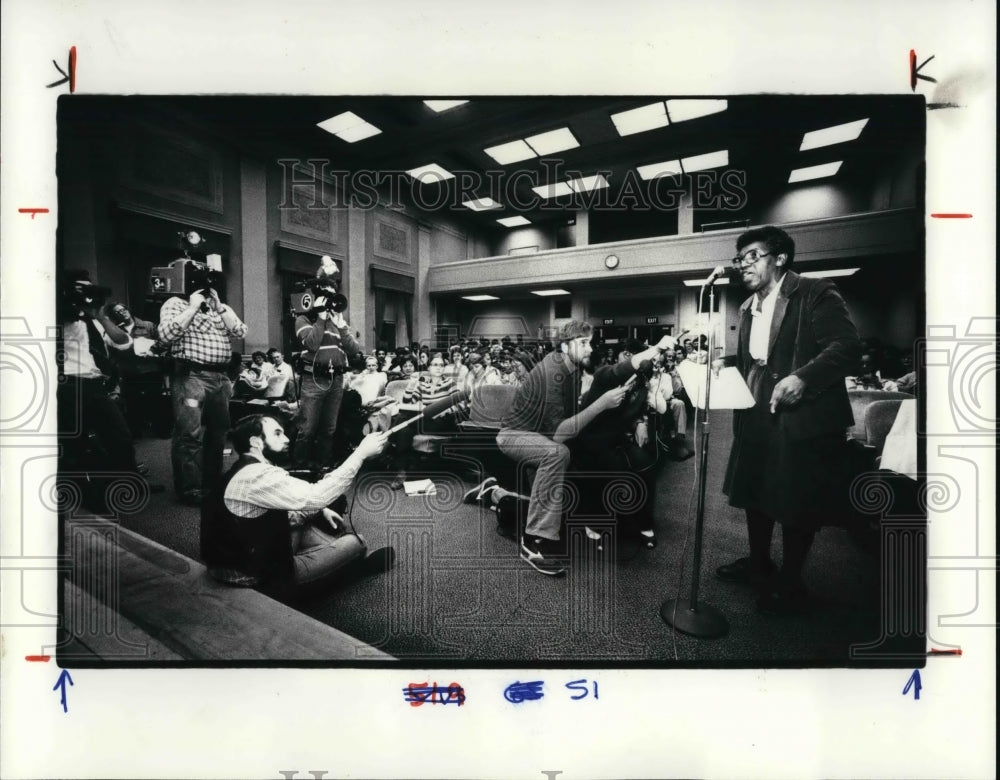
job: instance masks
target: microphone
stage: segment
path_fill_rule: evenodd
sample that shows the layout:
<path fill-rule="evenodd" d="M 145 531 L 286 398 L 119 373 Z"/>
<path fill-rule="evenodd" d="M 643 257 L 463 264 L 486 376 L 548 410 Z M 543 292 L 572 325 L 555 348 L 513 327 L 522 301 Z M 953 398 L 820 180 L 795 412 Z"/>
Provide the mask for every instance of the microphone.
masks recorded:
<path fill-rule="evenodd" d="M 425 407 L 420 413 L 409 419 L 392 427 L 388 432 L 390 434 L 402 429 L 421 419 L 437 417 L 460 403 L 464 402 L 468 400 L 468 394 L 464 391 L 456 391 L 441 399 Z"/>
<path fill-rule="evenodd" d="M 727 269 L 721 265 L 715 268 L 709 276 L 703 286 L 708 286 L 714 284 L 715 281 L 721 277 L 726 275 Z"/>

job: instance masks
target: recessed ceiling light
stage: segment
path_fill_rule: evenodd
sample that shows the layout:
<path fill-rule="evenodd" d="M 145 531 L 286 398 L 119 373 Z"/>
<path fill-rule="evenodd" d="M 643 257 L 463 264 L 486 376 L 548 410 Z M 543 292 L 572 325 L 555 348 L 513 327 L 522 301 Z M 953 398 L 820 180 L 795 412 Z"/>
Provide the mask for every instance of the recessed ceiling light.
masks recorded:
<path fill-rule="evenodd" d="M 545 199 L 550 199 L 567 195 L 571 195 L 574 191 L 567 182 L 557 182 L 556 183 L 532 187 L 532 190 L 541 197 Z"/>
<path fill-rule="evenodd" d="M 540 296 L 548 296 L 567 295 L 571 292 L 561 289 L 547 289 L 545 290 L 535 290 L 529 291 L 533 294 Z"/>
<path fill-rule="evenodd" d="M 511 217 L 500 218 L 495 221 L 506 227 L 514 227 L 532 224 L 529 220 L 521 216 L 515 216 Z"/>
<path fill-rule="evenodd" d="M 424 100 L 423 103 L 436 112 L 440 113 L 464 104 L 470 101 L 467 100 Z"/>
<path fill-rule="evenodd" d="M 576 192 L 586 192 L 606 188 L 609 186 L 607 179 L 602 174 L 570 180 L 567 184 Z"/>
<path fill-rule="evenodd" d="M 690 287 L 702 287 L 705 283 L 705 279 L 687 279 L 682 281 L 684 285 Z M 720 277 L 715 281 L 715 285 L 728 285 L 731 280 L 727 277 Z"/>
<path fill-rule="evenodd" d="M 676 175 L 681 175 L 682 171 L 679 160 L 668 161 L 639 166 L 636 169 L 642 179 L 647 181 L 655 178 L 659 176 Z"/>
<path fill-rule="evenodd" d="M 486 198 L 474 199 L 463 201 L 463 205 L 474 211 L 482 211 L 502 208 L 502 205 L 491 198 L 487 197 Z"/>
<path fill-rule="evenodd" d="M 670 123 L 665 110 L 664 103 L 660 102 L 655 103 L 610 115 L 615 127 L 620 136 L 625 136 L 666 126 Z"/>
<path fill-rule="evenodd" d="M 526 143 L 540 156 L 579 147 L 579 143 L 568 127 L 558 129 L 531 136 L 525 139 Z"/>
<path fill-rule="evenodd" d="M 343 140 L 351 143 L 379 134 L 381 130 L 352 112 L 347 111 L 317 124 L 321 129 L 337 136 Z"/>
<path fill-rule="evenodd" d="M 674 123 L 685 121 L 727 110 L 729 101 L 722 99 L 676 99 L 666 101 L 666 107 L 670 120 Z"/>
<path fill-rule="evenodd" d="M 815 179 L 833 176 L 838 172 L 842 164 L 842 160 L 836 162 L 813 166 L 793 170 L 789 176 L 788 183 L 795 183 Z"/>
<path fill-rule="evenodd" d="M 518 140 L 483 149 L 485 153 L 490 156 L 499 164 L 505 165 L 536 157 L 535 152 L 522 140 Z"/>
<path fill-rule="evenodd" d="M 444 169 L 435 163 L 426 165 L 406 171 L 409 175 L 418 180 L 422 184 L 439 183 L 448 179 L 454 178 L 454 174 Z"/>
<path fill-rule="evenodd" d="M 799 274 L 801 276 L 817 278 L 838 277 L 849 277 L 861 269 L 856 267 L 854 268 L 837 269 L 824 271 L 804 271 Z"/>
<path fill-rule="evenodd" d="M 799 150 L 802 151 L 850 141 L 857 139 L 869 120 L 868 118 L 805 133 Z"/>
<path fill-rule="evenodd" d="M 685 173 L 691 173 L 697 171 L 727 166 L 729 163 L 728 150 L 720 150 L 720 151 L 684 158 L 681 161 L 682 166 Z"/>
<path fill-rule="evenodd" d="M 477 301 L 499 300 L 499 298 L 495 296 L 489 295 L 475 295 L 461 296 L 463 299 L 471 301 Z"/>

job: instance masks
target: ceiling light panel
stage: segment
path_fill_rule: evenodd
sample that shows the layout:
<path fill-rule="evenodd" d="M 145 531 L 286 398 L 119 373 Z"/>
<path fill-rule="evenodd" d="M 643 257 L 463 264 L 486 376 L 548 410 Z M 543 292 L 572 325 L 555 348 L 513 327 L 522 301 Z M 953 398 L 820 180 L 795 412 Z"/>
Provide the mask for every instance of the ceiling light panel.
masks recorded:
<path fill-rule="evenodd" d="M 803 271 L 798 275 L 807 277 L 818 278 L 849 277 L 861 269 L 856 267 L 854 268 L 837 269 L 822 271 Z"/>
<path fill-rule="evenodd" d="M 676 123 L 693 119 L 725 111 L 728 107 L 728 101 L 717 99 L 702 100 L 696 99 L 676 99 L 666 101 L 666 109 L 671 122 Z"/>
<path fill-rule="evenodd" d="M 684 158 L 681 161 L 684 173 L 687 173 L 727 166 L 729 162 L 728 150 L 720 150 L 720 151 Z"/>
<path fill-rule="evenodd" d="M 352 143 L 381 133 L 381 130 L 352 112 L 348 111 L 318 123 L 317 126 L 326 131 L 337 136 L 343 140 Z"/>
<path fill-rule="evenodd" d="M 408 170 L 407 173 L 422 184 L 426 184 L 439 183 L 448 179 L 454 178 L 454 174 L 444 169 L 435 163 L 431 163 L 414 169 Z"/>
<path fill-rule="evenodd" d="M 557 182 L 552 184 L 533 187 L 531 189 L 543 199 L 550 199 L 567 195 L 571 195 L 574 191 L 567 182 Z"/>
<path fill-rule="evenodd" d="M 804 151 L 854 140 L 858 138 L 870 119 L 865 119 L 843 124 L 805 133 L 799 151 Z"/>
<path fill-rule="evenodd" d="M 612 122 L 620 136 L 626 136 L 666 126 L 670 123 L 663 102 L 662 101 L 611 115 Z"/>
<path fill-rule="evenodd" d="M 636 169 L 642 179 L 647 181 L 654 179 L 659 176 L 668 176 L 681 175 L 682 171 L 679 159 L 640 166 Z"/>
<path fill-rule="evenodd" d="M 606 178 L 601 173 L 593 176 L 570 180 L 567 184 L 571 187 L 574 192 L 587 192 L 605 188 L 609 186 Z"/>
<path fill-rule="evenodd" d="M 533 158 L 537 156 L 535 152 L 522 140 L 517 140 L 511 142 L 491 147 L 484 149 L 484 152 L 495 160 L 498 164 L 505 165 Z"/>
<path fill-rule="evenodd" d="M 499 300 L 499 298 L 495 296 L 489 295 L 470 295 L 466 296 L 460 296 L 466 300 L 479 302 L 480 301 Z"/>
<path fill-rule="evenodd" d="M 565 127 L 528 137 L 525 141 L 537 155 L 541 156 L 579 147 L 579 143 L 569 128 Z"/>
<path fill-rule="evenodd" d="M 532 290 L 531 293 L 536 295 L 545 297 L 563 295 L 568 295 L 571 293 L 563 289 L 546 289 L 544 290 Z"/>
<path fill-rule="evenodd" d="M 796 183 L 816 179 L 830 177 L 837 174 L 841 166 L 843 161 L 829 163 L 792 170 L 787 183 Z"/>
<path fill-rule="evenodd" d="M 463 201 L 463 206 L 465 206 L 473 211 L 484 211 L 502 208 L 502 205 L 491 198 L 487 197 L 486 198 L 472 199 Z"/>
<path fill-rule="evenodd" d="M 500 218 L 495 221 L 506 227 L 517 227 L 532 224 L 529 220 L 521 216 Z"/>

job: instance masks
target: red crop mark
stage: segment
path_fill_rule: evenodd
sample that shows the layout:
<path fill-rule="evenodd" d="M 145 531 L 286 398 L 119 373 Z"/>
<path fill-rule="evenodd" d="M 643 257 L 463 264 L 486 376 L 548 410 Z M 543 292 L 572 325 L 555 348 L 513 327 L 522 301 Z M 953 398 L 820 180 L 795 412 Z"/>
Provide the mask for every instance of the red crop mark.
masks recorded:
<path fill-rule="evenodd" d="M 76 80 L 77 51 L 75 46 L 71 46 L 69 54 L 69 78 L 70 94 L 75 93 Z"/>
<path fill-rule="evenodd" d="M 17 210 L 21 213 L 30 214 L 32 220 L 35 218 L 36 214 L 40 214 L 49 213 L 49 208 L 20 208 Z"/>
<path fill-rule="evenodd" d="M 933 218 L 948 219 L 968 219 L 973 217 L 972 213 L 933 213 L 929 216 Z"/>
<path fill-rule="evenodd" d="M 933 656 L 940 656 L 944 655 L 961 656 L 962 652 L 961 648 L 953 649 L 941 650 L 932 648 L 928 653 L 928 655 Z"/>
<path fill-rule="evenodd" d="M 25 656 L 25 660 L 29 662 L 40 662 L 45 663 L 51 660 L 51 656 L 45 655 L 29 655 Z"/>

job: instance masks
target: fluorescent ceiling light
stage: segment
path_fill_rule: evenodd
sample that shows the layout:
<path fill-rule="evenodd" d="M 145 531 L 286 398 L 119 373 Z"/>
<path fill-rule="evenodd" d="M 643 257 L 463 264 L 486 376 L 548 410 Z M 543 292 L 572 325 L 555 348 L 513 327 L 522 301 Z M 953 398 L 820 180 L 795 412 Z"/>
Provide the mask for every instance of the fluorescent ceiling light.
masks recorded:
<path fill-rule="evenodd" d="M 337 136 L 343 140 L 352 143 L 381 133 L 381 130 L 352 112 L 348 111 L 316 124 L 320 128 Z"/>
<path fill-rule="evenodd" d="M 787 183 L 795 183 L 815 179 L 833 176 L 838 172 L 842 164 L 842 160 L 836 162 L 792 170 Z"/>
<path fill-rule="evenodd" d="M 464 104 L 468 102 L 468 100 L 424 100 L 423 103 L 436 112 L 440 113 Z"/>
<path fill-rule="evenodd" d="M 421 184 L 438 183 L 451 178 L 455 178 L 453 174 L 435 163 L 433 163 L 406 171 L 409 175 L 418 180 Z"/>
<path fill-rule="evenodd" d="M 491 198 L 487 197 L 486 198 L 474 199 L 463 201 L 463 205 L 474 211 L 482 211 L 502 208 L 502 205 Z"/>
<path fill-rule="evenodd" d="M 532 224 L 529 220 L 521 216 L 510 217 L 500 218 L 495 221 L 506 227 L 514 227 Z"/>
<path fill-rule="evenodd" d="M 558 182 L 551 184 L 532 187 L 532 190 L 541 197 L 545 199 L 550 199 L 566 195 L 573 194 L 574 191 L 567 182 Z"/>
<path fill-rule="evenodd" d="M 857 139 L 869 120 L 868 118 L 843 124 L 805 133 L 799 150 L 802 151 L 850 141 Z"/>
<path fill-rule="evenodd" d="M 579 143 L 568 127 L 551 131 L 528 137 L 524 141 L 540 156 L 579 147 Z"/>
<path fill-rule="evenodd" d="M 639 166 L 636 169 L 642 179 L 647 181 L 655 178 L 659 176 L 676 175 L 682 175 L 681 163 L 677 160 L 668 161 Z"/>
<path fill-rule="evenodd" d="M 850 276 L 860 270 L 860 268 L 852 268 L 838 269 L 823 271 L 808 271 L 800 272 L 800 276 L 816 278 L 835 277 L 845 277 Z"/>
<path fill-rule="evenodd" d="M 548 289 L 546 290 L 535 290 L 529 291 L 533 294 L 540 296 L 548 296 L 567 295 L 571 292 L 561 289 Z"/>
<path fill-rule="evenodd" d="M 674 123 L 685 121 L 727 110 L 728 106 L 727 100 L 713 99 L 704 100 L 696 99 L 676 99 L 666 101 L 666 107 L 670 120 Z"/>
<path fill-rule="evenodd" d="M 610 115 L 612 120 L 620 136 L 625 136 L 667 126 L 669 122 L 663 102 L 659 102 Z"/>
<path fill-rule="evenodd" d="M 489 295 L 475 295 L 461 296 L 463 299 L 471 301 L 476 301 L 499 300 L 499 298 L 495 296 Z"/>
<path fill-rule="evenodd" d="M 484 149 L 485 153 L 490 156 L 499 164 L 505 165 L 536 157 L 535 152 L 522 140 L 518 140 Z"/>
<path fill-rule="evenodd" d="M 571 180 L 566 183 L 576 192 L 586 192 L 606 188 L 609 186 L 607 179 L 602 174 Z"/>
<path fill-rule="evenodd" d="M 727 166 L 729 163 L 728 150 L 720 150 L 720 151 L 684 158 L 681 161 L 682 166 L 685 173 L 691 173 L 697 171 Z"/>
<path fill-rule="evenodd" d="M 682 281 L 684 285 L 690 287 L 702 287 L 705 283 L 705 279 L 687 279 Z M 727 277 L 721 277 L 716 280 L 715 285 L 728 285 L 731 280 Z"/>

